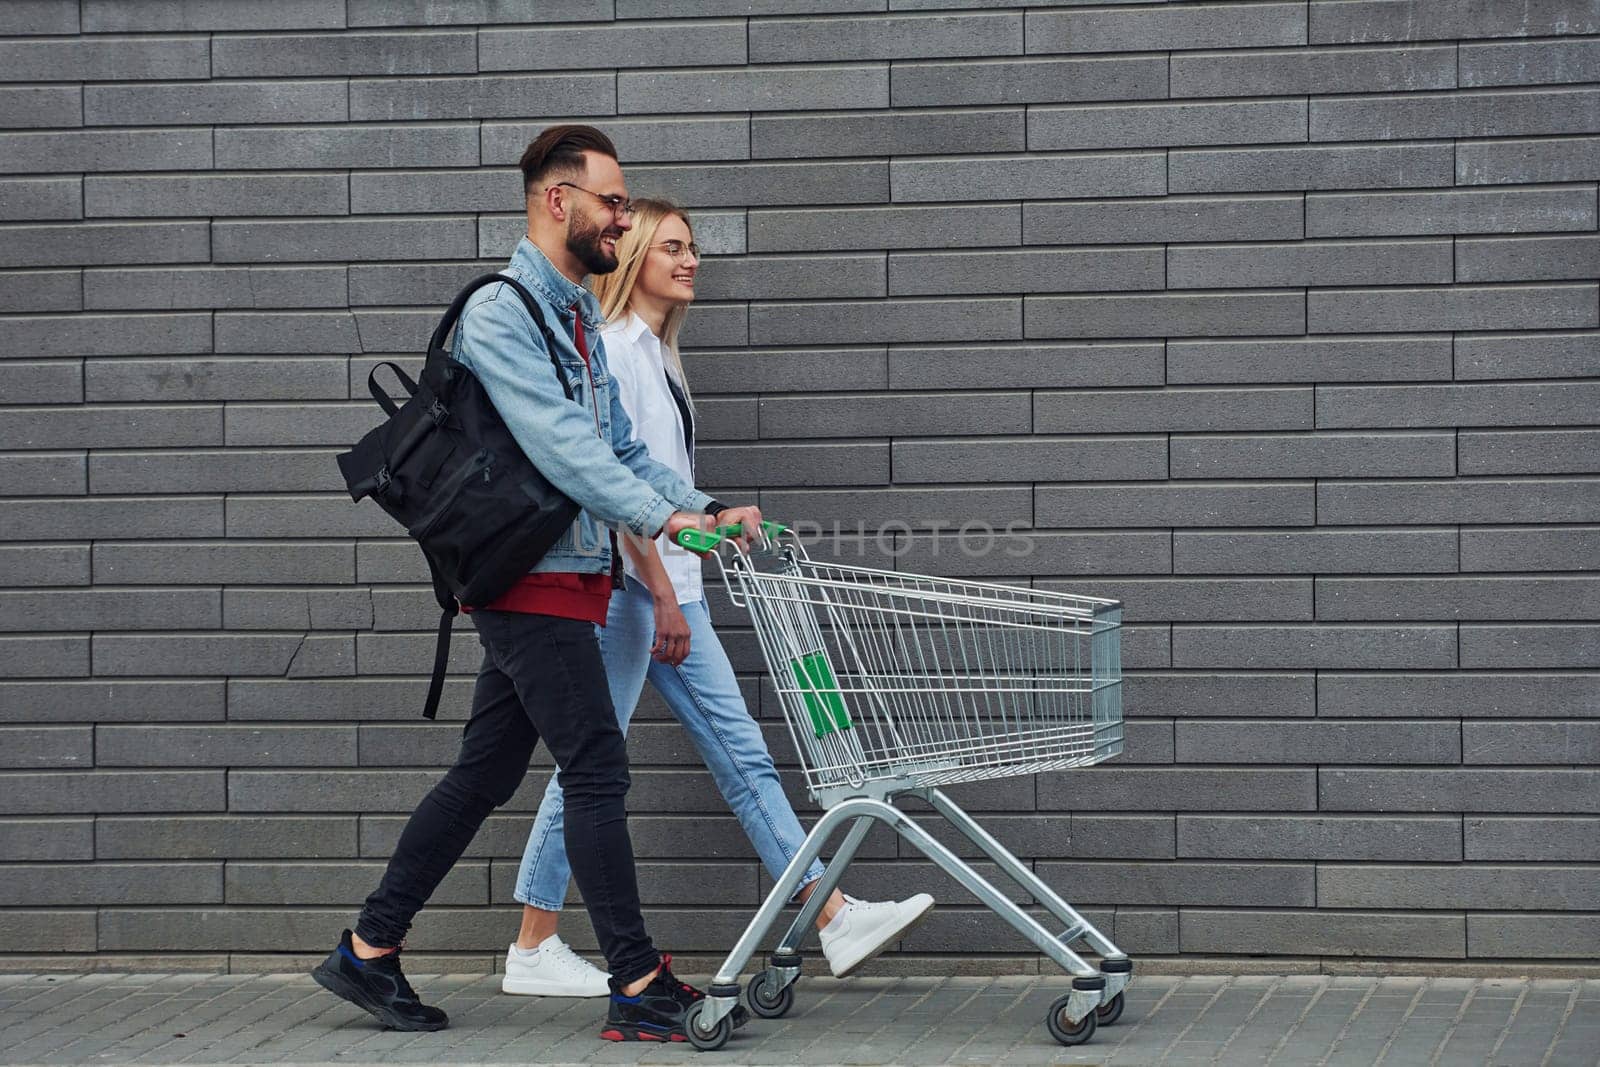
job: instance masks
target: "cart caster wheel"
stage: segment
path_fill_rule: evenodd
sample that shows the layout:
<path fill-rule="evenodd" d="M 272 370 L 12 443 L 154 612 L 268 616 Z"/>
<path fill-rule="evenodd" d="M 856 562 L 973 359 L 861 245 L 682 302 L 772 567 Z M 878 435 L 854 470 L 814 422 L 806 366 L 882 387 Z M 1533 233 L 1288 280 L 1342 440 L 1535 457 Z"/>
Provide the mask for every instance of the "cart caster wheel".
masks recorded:
<path fill-rule="evenodd" d="M 708 1031 L 702 1029 L 701 1018 L 709 1007 L 708 1000 L 700 1000 L 689 1008 L 685 1017 L 685 1031 L 690 1042 L 696 1049 L 704 1051 L 714 1051 L 722 1048 L 728 1041 L 732 1034 L 733 1024 L 731 1015 L 725 1016 L 713 1027 Z"/>
<path fill-rule="evenodd" d="M 1108 1002 L 1100 1004 L 1096 1009 L 1095 1013 L 1098 1026 L 1110 1026 L 1117 1022 L 1123 1014 L 1125 1003 L 1124 993 L 1120 992 Z"/>
<path fill-rule="evenodd" d="M 1094 1035 L 1097 1025 L 1096 1012 L 1090 1012 L 1074 1026 L 1070 1024 L 1064 1013 L 1070 995 L 1064 995 L 1052 1004 L 1046 1022 L 1050 1033 L 1061 1045 L 1072 1046 L 1087 1042 Z"/>
<path fill-rule="evenodd" d="M 771 988 L 773 983 L 769 972 L 763 971 L 753 976 L 746 989 L 746 999 L 751 1011 L 762 1018 L 773 1019 L 780 1018 L 788 1013 L 794 1004 L 795 995 L 793 982 L 774 994 Z"/>

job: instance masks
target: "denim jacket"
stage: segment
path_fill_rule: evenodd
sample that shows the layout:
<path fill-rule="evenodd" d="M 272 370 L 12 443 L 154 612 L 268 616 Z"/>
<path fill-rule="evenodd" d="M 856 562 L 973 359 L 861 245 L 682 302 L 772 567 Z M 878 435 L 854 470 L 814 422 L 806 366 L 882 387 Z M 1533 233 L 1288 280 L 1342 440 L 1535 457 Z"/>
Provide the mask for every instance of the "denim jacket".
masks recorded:
<path fill-rule="evenodd" d="M 606 526 L 650 537 L 660 531 L 674 510 L 700 512 L 712 499 L 654 460 L 636 438 L 607 369 L 601 334 L 604 321 L 593 293 L 566 278 L 528 238 L 522 238 L 505 271 L 533 293 L 558 344 L 557 356 L 575 398 L 568 401 L 546 354 L 544 341 L 517 294 L 501 283 L 481 287 L 468 300 L 455 333 L 451 355 L 472 370 L 529 459 L 549 481 L 583 508 L 575 523 L 532 570 L 604 574 L 611 568 L 611 545 Z M 587 368 L 572 338 L 573 304 L 582 318 L 591 361 Z"/>

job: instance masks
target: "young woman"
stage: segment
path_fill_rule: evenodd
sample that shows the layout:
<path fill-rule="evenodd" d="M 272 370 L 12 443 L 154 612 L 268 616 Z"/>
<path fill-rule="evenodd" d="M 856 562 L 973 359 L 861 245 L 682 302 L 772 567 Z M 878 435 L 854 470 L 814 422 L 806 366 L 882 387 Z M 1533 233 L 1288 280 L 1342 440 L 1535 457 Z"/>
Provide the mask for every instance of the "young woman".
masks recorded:
<path fill-rule="evenodd" d="M 600 642 L 612 698 L 624 732 L 647 679 L 689 734 L 769 873 L 777 878 L 797 852 L 806 835 L 784 793 L 758 724 L 750 715 L 727 656 L 711 624 L 702 593 L 700 559 L 668 541 L 625 538 L 625 588 L 613 591 Z M 636 199 L 633 225 L 618 242 L 619 269 L 596 280 L 595 289 L 608 324 L 602 334 L 607 364 L 636 435 L 656 461 L 691 479 L 694 449 L 693 408 L 676 343 L 693 296 L 700 254 L 686 213 L 665 201 Z M 514 894 L 525 906 L 521 932 L 508 952 L 503 988 L 507 994 L 599 997 L 608 993 L 606 974 L 580 957 L 556 935 L 557 919 L 568 887 L 569 867 L 563 841 L 563 793 L 552 775 L 530 835 Z M 899 902 L 866 903 L 835 891 L 817 919 L 823 951 L 835 976 L 846 976 L 899 938 L 924 916 L 934 901 L 924 893 Z M 795 899 L 808 899 L 824 869 L 814 861 Z"/>

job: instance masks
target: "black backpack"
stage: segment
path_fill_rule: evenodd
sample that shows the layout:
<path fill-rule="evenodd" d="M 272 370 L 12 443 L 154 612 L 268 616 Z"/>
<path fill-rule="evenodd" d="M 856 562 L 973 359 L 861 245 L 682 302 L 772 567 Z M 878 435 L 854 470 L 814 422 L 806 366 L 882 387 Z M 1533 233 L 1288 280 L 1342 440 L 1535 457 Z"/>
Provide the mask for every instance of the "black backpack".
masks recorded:
<path fill-rule="evenodd" d="M 518 295 L 532 316 L 568 399 L 574 394 L 555 356 L 556 344 L 535 300 L 521 284 L 502 274 L 487 274 L 474 279 L 456 296 L 432 334 L 419 383 L 390 361 L 374 366 L 368 378 L 369 392 L 390 417 L 337 459 L 353 501 L 369 496 L 419 543 L 430 570 L 434 594 L 441 609 L 434 664 L 423 716 L 433 719 L 442 693 L 452 624 L 459 603 L 474 606 L 491 602 L 525 575 L 573 523 L 582 509 L 541 475 L 516 441 L 472 372 L 444 349 L 470 294 L 484 285 L 503 282 Z M 377 371 L 387 366 L 411 396 L 398 406 L 376 382 Z"/>

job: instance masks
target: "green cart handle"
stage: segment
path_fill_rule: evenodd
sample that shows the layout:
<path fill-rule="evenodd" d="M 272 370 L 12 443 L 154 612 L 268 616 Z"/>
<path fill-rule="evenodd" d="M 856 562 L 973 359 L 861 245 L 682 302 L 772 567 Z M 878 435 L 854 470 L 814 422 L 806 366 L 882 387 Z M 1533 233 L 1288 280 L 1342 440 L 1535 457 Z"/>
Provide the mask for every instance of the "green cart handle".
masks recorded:
<path fill-rule="evenodd" d="M 708 552 L 716 548 L 724 539 L 737 536 L 742 533 L 742 524 L 725 524 L 712 531 L 684 529 L 677 536 L 677 543 L 693 552 Z M 787 531 L 787 526 L 768 520 L 762 520 L 762 534 L 769 540 Z"/>

